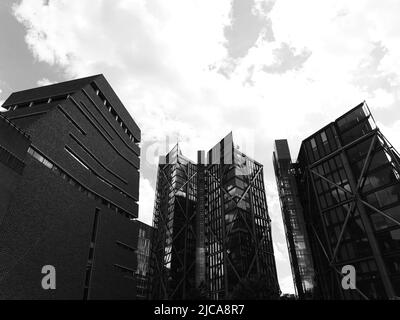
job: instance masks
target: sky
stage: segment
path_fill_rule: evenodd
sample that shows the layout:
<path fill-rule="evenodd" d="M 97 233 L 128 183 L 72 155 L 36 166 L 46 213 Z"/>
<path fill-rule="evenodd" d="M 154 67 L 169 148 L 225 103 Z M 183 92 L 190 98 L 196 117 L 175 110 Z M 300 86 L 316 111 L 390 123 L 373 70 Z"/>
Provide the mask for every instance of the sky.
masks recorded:
<path fill-rule="evenodd" d="M 151 224 L 158 157 L 167 152 L 178 140 L 183 154 L 195 161 L 197 150 L 208 150 L 232 130 L 235 142 L 248 155 L 264 165 L 264 176 L 279 279 L 282 292 L 293 293 L 294 289 L 272 163 L 273 143 L 275 139 L 288 138 L 293 158 L 296 158 L 301 141 L 361 102 L 366 101 L 383 133 L 396 148 L 400 148 L 400 19 L 400 1 L 396 0 L 323 0 L 89 0 L 0 0 L 0 105 L 12 92 L 47 84 L 103 73 L 142 130 L 139 220 Z"/>

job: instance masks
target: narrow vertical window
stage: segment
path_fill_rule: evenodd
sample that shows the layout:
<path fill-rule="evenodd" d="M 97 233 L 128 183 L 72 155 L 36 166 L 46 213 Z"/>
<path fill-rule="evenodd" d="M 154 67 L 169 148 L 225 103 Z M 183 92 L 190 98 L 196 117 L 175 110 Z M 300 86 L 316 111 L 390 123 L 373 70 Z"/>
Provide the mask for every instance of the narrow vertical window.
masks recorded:
<path fill-rule="evenodd" d="M 99 216 L 100 210 L 96 208 L 94 216 L 94 218 L 91 236 L 91 240 L 89 248 L 89 252 L 87 264 L 86 269 L 86 274 L 85 278 L 84 289 L 83 300 L 87 300 L 89 296 L 90 285 L 90 281 L 92 273 L 93 262 L 95 247 L 95 245 L 97 234 L 99 220 Z"/>

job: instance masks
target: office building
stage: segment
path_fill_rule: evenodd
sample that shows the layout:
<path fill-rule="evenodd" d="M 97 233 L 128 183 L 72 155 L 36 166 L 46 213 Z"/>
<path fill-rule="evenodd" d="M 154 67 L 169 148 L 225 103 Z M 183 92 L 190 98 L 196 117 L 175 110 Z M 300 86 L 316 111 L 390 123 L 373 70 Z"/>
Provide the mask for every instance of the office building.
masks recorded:
<path fill-rule="evenodd" d="M 2 105 L 8 111 L 1 113 L 0 126 L 0 170 L 2 179 L 0 197 L 0 299 L 134 299 L 136 295 L 136 225 L 134 220 L 138 214 L 140 147 L 140 130 L 102 74 L 14 93 Z M 56 273 L 56 290 L 44 290 L 40 283 L 45 275 L 40 272 L 45 265 L 54 266 Z"/>
<path fill-rule="evenodd" d="M 304 217 L 303 209 L 300 200 L 295 175 L 296 166 L 292 161 L 287 140 L 275 140 L 275 149 L 273 155 L 273 161 L 277 183 L 284 226 L 293 278 L 296 294 L 299 299 L 309 299 L 313 298 L 314 280 L 314 271 L 309 242 Z"/>
<path fill-rule="evenodd" d="M 400 158 L 398 153 L 377 127 L 368 105 L 364 102 L 309 137 L 302 142 L 293 174 L 297 185 L 313 260 L 314 274 L 314 295 L 323 299 L 394 299 L 400 295 Z M 355 288 L 345 289 L 342 284 L 342 268 L 348 265 L 354 266 L 356 274 Z"/>

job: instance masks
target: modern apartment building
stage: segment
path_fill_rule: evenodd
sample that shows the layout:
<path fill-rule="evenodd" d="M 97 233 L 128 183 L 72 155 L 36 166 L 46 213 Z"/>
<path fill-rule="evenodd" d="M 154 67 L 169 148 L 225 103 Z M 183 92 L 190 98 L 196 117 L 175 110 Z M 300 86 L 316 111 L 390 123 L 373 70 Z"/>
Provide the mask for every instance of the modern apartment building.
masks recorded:
<path fill-rule="evenodd" d="M 152 240 L 152 281 L 151 290 L 153 299 L 185 299 L 191 296 L 195 287 L 196 243 L 196 203 L 197 196 L 196 165 L 184 156 L 177 144 L 165 157 L 161 157 L 157 177 L 157 184 L 153 223 L 154 230 Z"/>
<path fill-rule="evenodd" d="M 364 102 L 321 129 L 303 141 L 292 174 L 298 190 L 311 250 L 315 275 L 314 290 L 315 296 L 325 299 L 393 299 L 400 296 L 400 158 L 398 153 L 377 127 L 368 105 Z M 345 289 L 342 285 L 342 268 L 348 265 L 353 266 L 356 272 L 355 289 Z M 286 200 L 281 195 L 282 203 Z"/>
<path fill-rule="evenodd" d="M 306 228 L 303 209 L 300 201 L 299 192 L 295 177 L 296 169 L 296 165 L 292 162 L 289 148 L 287 140 L 275 140 L 275 149 L 273 155 L 273 161 L 281 207 L 287 243 L 295 290 L 299 299 L 310 299 L 314 297 L 314 271 L 309 241 Z"/>
<path fill-rule="evenodd" d="M 262 284 L 258 289 L 259 296 L 254 298 L 271 298 L 275 295 L 279 296 L 279 287 L 272 242 L 271 227 L 271 221 L 268 212 L 264 183 L 263 166 L 243 153 L 235 146 L 232 133 L 230 133 L 208 152 L 208 160 L 205 178 L 205 187 L 207 191 L 205 210 L 206 258 L 207 273 L 206 283 L 209 289 L 209 295 L 210 299 L 247 298 L 238 292 L 240 286 L 244 286 L 244 281 L 251 285 L 251 281 Z"/>
<path fill-rule="evenodd" d="M 197 164 L 183 156 L 178 146 L 161 159 L 158 172 L 156 198 L 154 216 L 153 291 L 153 298 L 174 299 L 208 298 L 214 300 L 236 298 L 240 297 L 239 287 L 248 285 L 252 281 L 258 284 L 257 298 L 279 296 L 279 288 L 272 244 L 270 220 L 268 213 L 264 184 L 262 165 L 246 156 L 234 146 L 232 132 L 208 152 L 206 160 L 205 151 L 199 151 Z"/>

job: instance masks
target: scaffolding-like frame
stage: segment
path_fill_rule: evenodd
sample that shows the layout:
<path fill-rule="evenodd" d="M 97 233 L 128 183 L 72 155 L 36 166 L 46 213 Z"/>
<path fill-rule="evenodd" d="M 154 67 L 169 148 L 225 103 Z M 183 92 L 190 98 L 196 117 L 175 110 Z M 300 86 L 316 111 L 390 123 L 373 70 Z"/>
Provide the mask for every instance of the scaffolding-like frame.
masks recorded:
<path fill-rule="evenodd" d="M 386 294 L 389 299 L 397 299 L 385 264 L 368 215 L 367 208 L 381 215 L 400 227 L 400 221 L 397 220 L 363 199 L 361 190 L 368 171 L 374 151 L 377 146 L 382 147 L 388 156 L 388 160 L 400 178 L 400 157 L 398 153 L 384 136 L 378 128 L 373 128 L 370 132 L 347 144 L 342 145 L 337 132 L 335 132 L 336 141 L 339 147 L 335 151 L 315 162 L 305 168 L 305 177 L 307 188 L 311 188 L 316 195 L 317 192 L 313 177 L 317 177 L 347 194 L 350 199 L 347 203 L 349 207 L 340 231 L 336 245 L 331 247 L 326 228 L 323 222 L 324 234 L 322 235 L 317 232 L 313 226 L 309 224 L 309 228 L 316 238 L 329 266 L 337 277 L 331 281 L 337 281 L 340 285 L 340 277 L 343 276 L 338 267 L 344 263 L 337 262 L 337 254 L 340 246 L 350 218 L 355 210 L 358 209 L 373 254 Z M 345 189 L 334 181 L 316 171 L 315 168 L 322 163 L 337 155 L 341 158 L 350 186 L 350 190 Z M 349 163 L 348 157 L 346 151 L 353 146 L 354 146 L 367 140 L 371 138 L 371 141 L 360 175 L 355 177 Z M 319 214 L 319 218 L 323 221 L 323 216 L 319 201 L 316 200 Z M 369 297 L 356 287 L 355 289 L 363 299 L 369 299 Z M 309 189 L 308 193 L 308 203 L 311 204 L 311 194 Z M 327 240 L 325 246 L 321 239 L 323 236 Z M 331 292 L 329 294 L 332 298 L 335 294 Z M 368 108 L 365 103 L 364 107 Z"/>

